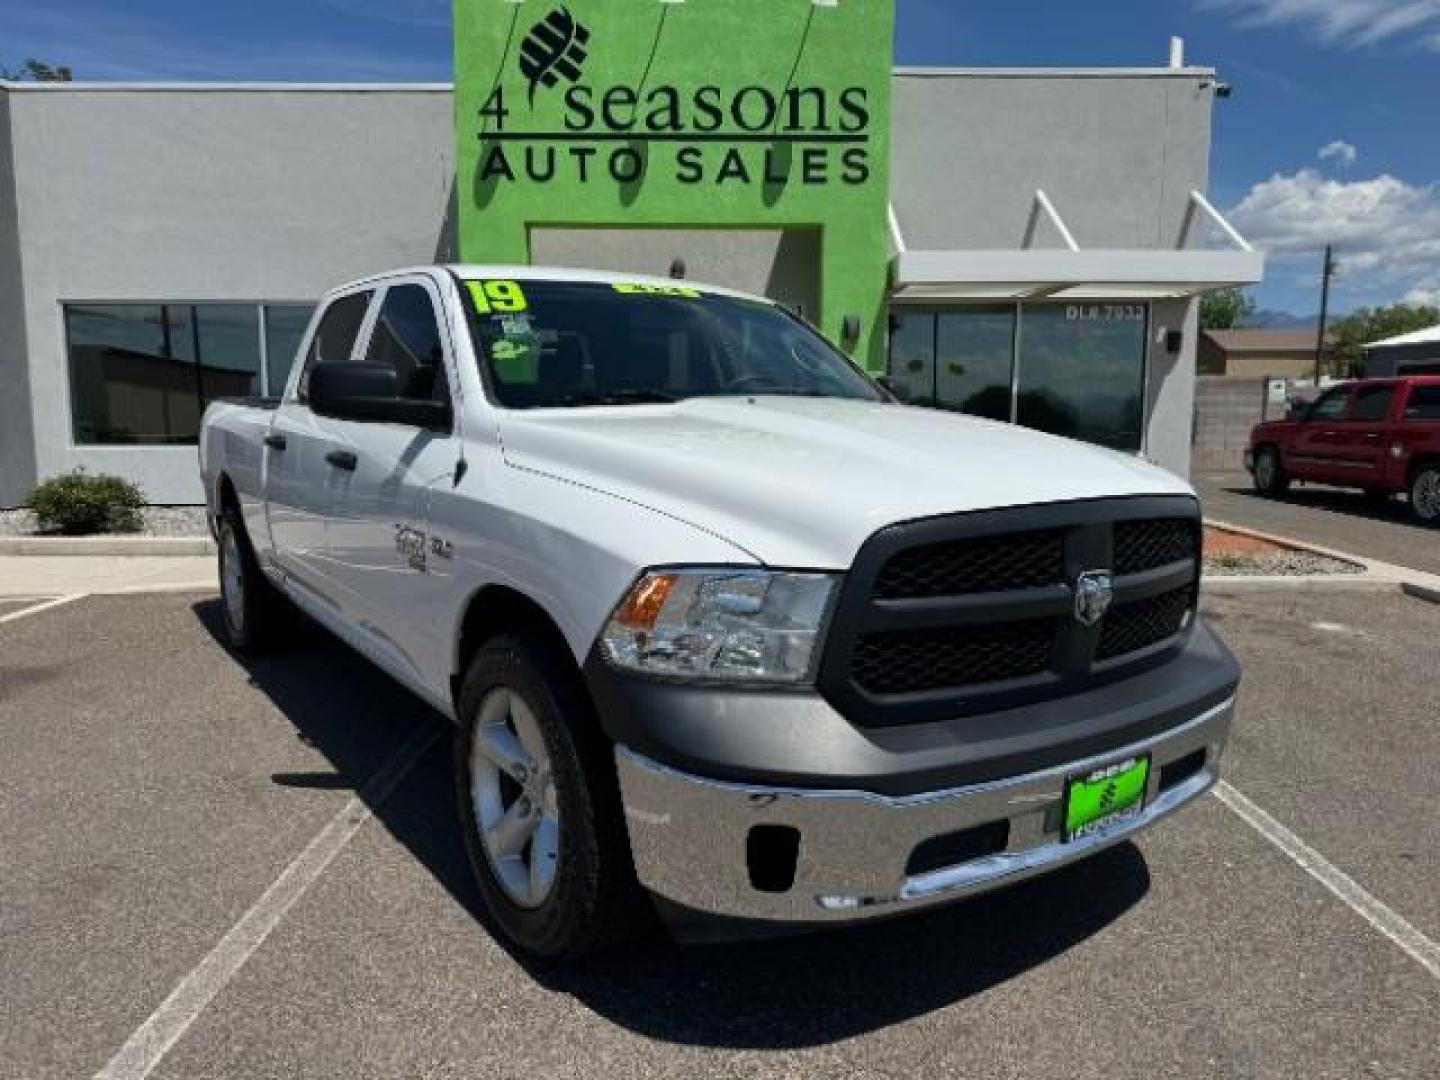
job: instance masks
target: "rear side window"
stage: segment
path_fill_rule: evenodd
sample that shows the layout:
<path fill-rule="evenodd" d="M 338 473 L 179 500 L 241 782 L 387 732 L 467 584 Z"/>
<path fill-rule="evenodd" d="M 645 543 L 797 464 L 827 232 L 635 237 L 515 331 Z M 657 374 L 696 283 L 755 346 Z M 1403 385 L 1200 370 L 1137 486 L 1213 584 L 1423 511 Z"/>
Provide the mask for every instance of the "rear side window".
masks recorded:
<path fill-rule="evenodd" d="M 366 362 L 391 367 L 398 373 L 401 396 L 422 400 L 449 401 L 449 396 L 444 369 L 444 352 L 435 308 L 429 293 L 422 285 L 393 286 L 386 292 L 365 356 Z"/>
<path fill-rule="evenodd" d="M 1404 416 L 1407 421 L 1440 420 L 1440 385 L 1414 386 L 1409 397 Z"/>
<path fill-rule="evenodd" d="M 1396 389 L 1395 385 L 1378 385 L 1360 388 L 1354 396 L 1350 418 L 1357 421 L 1382 421 L 1388 418 Z"/>
<path fill-rule="evenodd" d="M 306 355 L 305 364 L 297 388 L 297 395 L 300 400 L 308 400 L 309 377 L 314 368 L 321 364 L 346 362 L 350 360 L 373 293 L 368 291 L 342 297 L 333 302 L 325 311 Z"/>

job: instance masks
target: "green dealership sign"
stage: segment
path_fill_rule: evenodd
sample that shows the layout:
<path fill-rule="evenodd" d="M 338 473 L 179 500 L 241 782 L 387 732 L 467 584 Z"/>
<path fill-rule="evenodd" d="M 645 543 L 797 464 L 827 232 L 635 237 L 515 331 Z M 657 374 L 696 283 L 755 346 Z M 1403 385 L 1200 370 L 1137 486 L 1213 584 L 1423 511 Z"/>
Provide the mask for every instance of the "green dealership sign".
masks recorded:
<path fill-rule="evenodd" d="M 455 0 L 460 239 L 462 257 L 471 262 L 530 262 L 530 231 L 542 228 L 814 229 L 820 234 L 820 325 L 841 342 L 848 316 L 858 317 L 859 339 L 843 342 L 871 364 L 880 363 L 888 264 L 889 116 L 894 11 L 891 0 L 524 0 Z"/>

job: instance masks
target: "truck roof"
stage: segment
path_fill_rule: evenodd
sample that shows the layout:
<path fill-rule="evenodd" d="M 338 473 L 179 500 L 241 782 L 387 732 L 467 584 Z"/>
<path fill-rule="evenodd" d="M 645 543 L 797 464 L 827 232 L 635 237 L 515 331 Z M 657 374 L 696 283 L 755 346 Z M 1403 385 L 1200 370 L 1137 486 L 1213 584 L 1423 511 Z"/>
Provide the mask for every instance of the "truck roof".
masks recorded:
<path fill-rule="evenodd" d="M 495 279 L 600 284 L 637 284 L 698 289 L 708 293 L 768 303 L 774 303 L 767 298 L 727 287 L 696 281 L 651 275 L 602 271 L 580 268 L 495 264 L 467 264 L 421 265 L 387 271 L 338 285 L 327 294 L 340 293 L 365 285 L 384 281 L 398 276 L 439 272 L 451 274 L 465 280 Z"/>

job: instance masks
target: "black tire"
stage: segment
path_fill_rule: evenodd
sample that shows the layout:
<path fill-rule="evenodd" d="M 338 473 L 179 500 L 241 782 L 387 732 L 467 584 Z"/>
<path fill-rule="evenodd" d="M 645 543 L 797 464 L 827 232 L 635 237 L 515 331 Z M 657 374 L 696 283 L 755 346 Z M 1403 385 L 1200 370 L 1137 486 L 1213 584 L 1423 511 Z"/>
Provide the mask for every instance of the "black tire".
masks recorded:
<path fill-rule="evenodd" d="M 1278 450 L 1271 446 L 1263 446 L 1256 451 L 1253 470 L 1253 478 L 1256 491 L 1263 495 L 1270 496 L 1282 495 L 1289 489 L 1291 481 L 1289 476 L 1285 473 Z"/>
<path fill-rule="evenodd" d="M 1430 462 L 1417 468 L 1411 478 L 1409 489 L 1409 499 L 1412 515 L 1422 524 L 1433 527 L 1440 526 L 1440 463 Z"/>
<path fill-rule="evenodd" d="M 289 603 L 266 578 L 260 568 L 238 509 L 231 504 L 222 511 L 217 531 L 222 613 L 229 644 L 239 653 L 258 654 L 278 649 L 286 638 L 293 616 Z"/>
<path fill-rule="evenodd" d="M 568 654 L 539 634 L 514 633 L 498 636 L 481 647 L 469 665 L 460 693 L 454 760 L 458 809 L 468 855 L 487 908 L 499 930 L 522 951 L 539 957 L 575 959 L 614 944 L 631 935 L 641 924 L 649 905 L 636 881 L 624 822 L 611 745 L 599 728 L 589 698 Z M 558 816 L 558 855 L 549 891 L 535 907 L 517 903 L 502 884 L 481 837 L 471 760 L 482 706 L 496 690 L 518 696 L 533 717 L 543 738 Z"/>

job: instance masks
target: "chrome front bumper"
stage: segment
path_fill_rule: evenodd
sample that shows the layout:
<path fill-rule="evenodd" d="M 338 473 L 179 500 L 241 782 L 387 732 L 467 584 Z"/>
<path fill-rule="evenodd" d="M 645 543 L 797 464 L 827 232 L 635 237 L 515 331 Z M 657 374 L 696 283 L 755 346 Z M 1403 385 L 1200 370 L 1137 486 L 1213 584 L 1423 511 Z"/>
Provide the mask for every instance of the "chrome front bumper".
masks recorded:
<path fill-rule="evenodd" d="M 1233 699 L 1162 735 L 1100 756 L 998 782 L 906 797 L 887 797 L 865 792 L 763 788 L 703 779 L 658 764 L 621 745 L 616 757 L 634 862 L 641 883 L 663 898 L 703 913 L 743 919 L 802 924 L 851 921 L 925 907 L 992 889 L 1063 866 L 1121 841 L 1198 797 L 1214 784 L 1234 712 Z M 1066 779 L 1142 753 L 1153 759 L 1143 813 L 1105 832 L 1062 843 L 1060 818 Z M 907 874 L 912 852 L 925 841 L 1004 820 L 1010 824 L 1004 851 L 922 873 Z M 783 826 L 799 831 L 799 852 L 792 885 L 780 893 L 754 886 L 746 852 L 755 826 Z M 1203 753 L 1203 765 L 1161 789 L 1165 767 Z"/>

